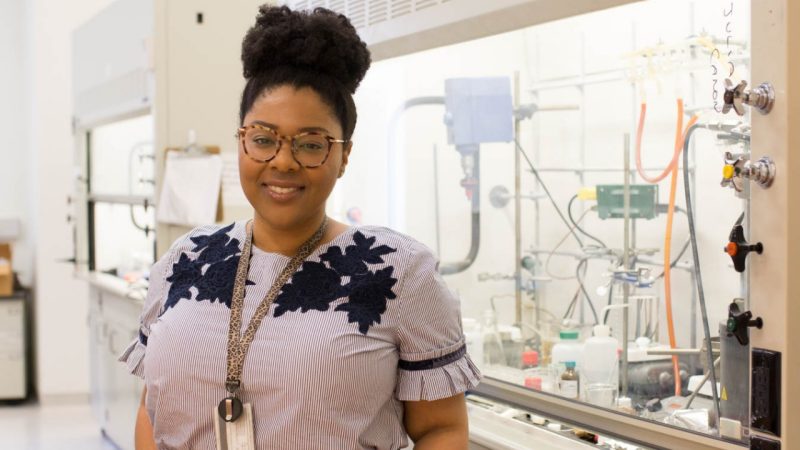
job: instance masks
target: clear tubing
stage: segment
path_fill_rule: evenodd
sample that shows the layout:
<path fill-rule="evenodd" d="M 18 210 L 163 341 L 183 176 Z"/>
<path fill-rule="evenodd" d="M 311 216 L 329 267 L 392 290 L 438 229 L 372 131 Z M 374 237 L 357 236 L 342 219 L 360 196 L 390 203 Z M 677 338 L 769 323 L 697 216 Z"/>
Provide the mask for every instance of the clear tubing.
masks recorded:
<path fill-rule="evenodd" d="M 685 193 L 687 214 L 692 245 L 693 264 L 699 304 L 701 309 L 702 320 L 704 335 L 707 342 L 706 348 L 707 361 L 711 376 L 711 383 L 712 395 L 716 418 L 717 423 L 719 423 L 720 412 L 719 397 L 717 387 L 717 379 L 714 367 L 714 359 L 712 351 L 709 322 L 702 281 L 694 220 L 694 212 L 692 202 L 690 180 L 688 168 L 688 161 L 689 145 L 692 133 L 698 128 L 698 124 L 687 128 L 684 139 L 683 152 L 683 161 L 684 189 Z"/>
<path fill-rule="evenodd" d="M 677 168 L 681 147 L 680 143 L 683 130 L 683 123 L 684 107 L 682 98 L 677 98 L 677 114 L 675 140 L 675 148 L 672 159 L 669 164 L 662 173 L 655 177 L 648 176 L 644 171 L 641 158 L 642 148 L 642 140 L 646 115 L 647 103 L 642 103 L 640 109 L 640 113 L 636 137 L 636 165 L 637 171 L 641 178 L 650 183 L 657 183 L 665 179 L 673 170 L 673 166 Z"/>

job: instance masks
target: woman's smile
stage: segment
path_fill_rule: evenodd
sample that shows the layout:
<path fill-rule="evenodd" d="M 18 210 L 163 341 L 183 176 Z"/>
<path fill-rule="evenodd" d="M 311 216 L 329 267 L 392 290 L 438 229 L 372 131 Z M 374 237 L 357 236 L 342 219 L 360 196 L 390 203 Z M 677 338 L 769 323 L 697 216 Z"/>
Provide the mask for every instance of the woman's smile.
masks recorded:
<path fill-rule="evenodd" d="M 287 203 L 298 198 L 302 195 L 305 188 L 305 186 L 281 182 L 269 182 L 261 184 L 264 190 L 271 199 L 277 202 L 283 203 Z"/>

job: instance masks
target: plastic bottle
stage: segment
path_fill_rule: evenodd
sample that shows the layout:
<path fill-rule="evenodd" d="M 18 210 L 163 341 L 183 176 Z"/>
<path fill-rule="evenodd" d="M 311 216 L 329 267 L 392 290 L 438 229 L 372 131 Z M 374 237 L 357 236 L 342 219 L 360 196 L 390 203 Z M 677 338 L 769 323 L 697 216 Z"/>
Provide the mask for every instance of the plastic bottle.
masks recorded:
<path fill-rule="evenodd" d="M 584 341 L 581 360 L 582 399 L 589 403 L 605 407 L 613 407 L 616 401 L 619 379 L 618 350 L 619 345 L 617 340 L 611 336 L 610 327 L 606 325 L 595 325 L 594 330 L 594 336 Z"/>
<path fill-rule="evenodd" d="M 472 361 L 481 369 L 484 361 L 483 350 L 484 352 L 482 331 L 480 324 L 476 319 L 464 318 L 462 321 L 466 347 Z"/>
<path fill-rule="evenodd" d="M 559 333 L 560 341 L 553 346 L 551 354 L 551 364 L 553 364 L 559 376 L 565 368 L 566 361 L 572 361 L 576 363 L 576 368 L 581 368 L 582 363 L 580 360 L 583 346 L 579 341 L 579 332 L 576 330 L 564 330 Z"/>
<path fill-rule="evenodd" d="M 559 394 L 564 397 L 572 399 L 579 399 L 579 377 L 576 368 L 576 361 L 566 361 L 565 364 L 566 369 L 559 378 Z"/>
<path fill-rule="evenodd" d="M 484 311 L 482 327 L 481 328 L 483 349 L 483 362 L 485 366 L 500 364 L 505 365 L 505 358 L 502 340 L 494 311 L 490 309 Z"/>
<path fill-rule="evenodd" d="M 523 381 L 524 386 L 533 389 L 542 390 L 542 379 L 538 371 L 539 355 L 537 351 L 533 350 L 527 350 L 522 353 L 522 359 Z"/>

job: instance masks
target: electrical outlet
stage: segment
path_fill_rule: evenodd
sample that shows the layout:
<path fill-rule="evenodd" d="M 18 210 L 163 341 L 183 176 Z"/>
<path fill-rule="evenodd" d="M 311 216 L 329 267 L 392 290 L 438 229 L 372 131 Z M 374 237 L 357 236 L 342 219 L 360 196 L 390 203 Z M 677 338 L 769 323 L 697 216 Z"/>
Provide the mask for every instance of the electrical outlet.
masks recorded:
<path fill-rule="evenodd" d="M 750 450 L 781 450 L 781 442 L 763 437 L 753 435 L 750 439 Z"/>
<path fill-rule="evenodd" d="M 770 433 L 780 437 L 781 385 L 781 353 L 757 348 L 752 350 L 751 407 L 751 425 L 754 430 Z"/>

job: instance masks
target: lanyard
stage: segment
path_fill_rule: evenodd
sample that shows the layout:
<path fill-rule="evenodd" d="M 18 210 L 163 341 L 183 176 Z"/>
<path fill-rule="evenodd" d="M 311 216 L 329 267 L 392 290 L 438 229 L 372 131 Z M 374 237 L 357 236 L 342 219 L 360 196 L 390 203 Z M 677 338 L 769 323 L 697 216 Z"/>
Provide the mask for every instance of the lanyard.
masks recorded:
<path fill-rule="evenodd" d="M 319 244 L 327 227 L 327 216 L 318 229 L 306 242 L 302 244 L 297 253 L 279 275 L 259 305 L 244 334 L 240 336 L 243 304 L 252 246 L 252 222 L 248 222 L 246 238 L 236 272 L 232 298 L 227 347 L 227 367 L 225 388 L 232 395 L 227 399 L 234 399 L 241 384 L 241 377 L 245 358 L 250 345 L 263 319 L 269 311 L 271 305 L 284 285 Z"/>

